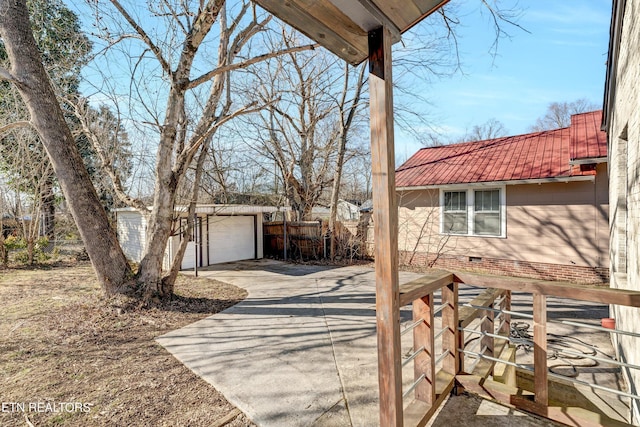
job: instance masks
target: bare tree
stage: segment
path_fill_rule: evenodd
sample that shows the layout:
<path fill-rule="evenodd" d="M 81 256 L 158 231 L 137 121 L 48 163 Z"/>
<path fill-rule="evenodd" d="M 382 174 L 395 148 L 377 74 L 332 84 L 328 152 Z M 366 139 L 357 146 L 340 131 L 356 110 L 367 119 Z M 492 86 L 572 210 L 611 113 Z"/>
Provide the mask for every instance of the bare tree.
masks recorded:
<path fill-rule="evenodd" d="M 28 257 L 27 261 L 30 265 L 34 263 L 34 254 L 38 238 L 42 235 L 41 230 L 43 216 L 42 211 L 42 205 L 50 191 L 50 181 L 41 177 L 50 177 L 53 173 L 51 164 L 45 157 L 34 131 L 30 128 L 22 128 L 13 131 L 10 137 L 5 138 L 5 144 L 10 145 L 11 150 L 6 150 L 4 154 L 8 157 L 12 166 L 11 171 L 5 174 L 13 190 L 15 211 L 14 218 L 21 227 L 21 236 L 25 241 Z"/>
<path fill-rule="evenodd" d="M 347 64 L 345 65 L 343 90 L 338 99 L 337 107 L 339 120 L 338 125 L 338 148 L 334 176 L 331 193 L 330 208 L 330 213 L 328 225 L 328 231 L 330 238 L 330 258 L 334 260 L 335 252 L 335 239 L 334 237 L 336 224 L 338 203 L 346 151 L 347 145 L 354 122 L 364 103 L 362 101 L 362 93 L 365 82 L 365 67 L 361 65 L 356 75 L 356 82 L 350 85 L 350 71 Z"/>
<path fill-rule="evenodd" d="M 438 195 L 438 191 L 427 191 L 425 192 L 399 192 L 400 215 L 399 222 L 399 248 L 404 254 L 404 262 L 408 265 L 413 265 L 416 255 L 423 255 L 426 259 L 426 267 L 432 268 L 442 256 L 455 248 L 457 242 L 455 236 L 445 233 L 440 233 L 440 213 Z"/>
<path fill-rule="evenodd" d="M 283 184 L 284 193 L 298 220 L 309 220 L 314 207 L 332 183 L 338 145 L 339 125 L 337 121 L 338 113 L 337 104 L 334 99 L 340 76 L 335 74 L 335 59 L 323 50 L 277 57 L 254 68 L 251 93 L 266 105 L 261 113 L 248 117 L 244 124 L 255 132 L 249 136 L 257 141 L 254 145 L 257 151 L 265 153 L 270 162 L 274 162 Z M 290 33 L 284 37 L 284 49 L 299 43 L 296 36 Z"/>
<path fill-rule="evenodd" d="M 97 27 L 110 48 L 123 40 L 138 40 L 142 46 L 132 68 L 130 98 L 136 98 L 144 110 L 135 112 L 156 131 L 159 138 L 155 169 L 156 173 L 153 205 L 150 211 L 142 210 L 149 220 L 147 248 L 136 277 L 146 298 L 170 295 L 173 288 L 170 275 L 163 281 L 161 268 L 166 244 L 170 234 L 177 189 L 195 155 L 221 125 L 236 116 L 251 110 L 250 104 L 231 111 L 230 96 L 224 96 L 228 73 L 284 52 L 271 52 L 247 58 L 240 56 L 250 39 L 264 29 L 270 18 L 261 18 L 249 1 L 241 1 L 232 19 L 228 21 L 224 0 L 214 0 L 196 4 L 193 11 L 186 2 L 178 4 L 168 3 L 150 4 L 150 14 L 166 24 L 166 32 L 148 32 L 118 0 L 112 0 L 110 13 L 103 2 L 95 2 Z M 76 148 L 71 146 L 73 139 L 57 103 L 30 32 L 28 16 L 24 2 L 5 2 L 2 6 L 4 16 L 0 23 L 0 33 L 6 46 L 11 69 L 0 69 L 0 77 L 16 86 L 27 103 L 33 124 L 42 138 L 100 280 L 108 293 L 124 290 L 131 271 L 106 217 L 88 177 Z M 217 22 L 220 31 L 217 39 L 218 51 L 209 69 L 194 68 L 194 61 L 208 34 Z M 154 97 L 142 92 L 148 88 L 149 76 L 140 79 L 137 73 L 150 71 L 149 60 L 154 61 L 161 74 L 154 83 L 165 84 L 165 108 L 154 110 Z M 190 93 L 208 93 L 204 98 L 188 97 Z M 306 49 L 313 46 L 290 47 L 287 52 Z M 131 58 L 132 52 L 124 50 L 125 60 Z M 102 164 L 107 168 L 110 163 L 103 158 Z M 123 20 L 129 28 L 118 26 Z M 108 20 L 111 12 L 116 19 Z M 200 116 L 193 120 L 194 111 Z"/>
<path fill-rule="evenodd" d="M 571 123 L 571 116 L 575 114 L 591 111 L 598 109 L 598 105 L 584 98 L 583 98 L 570 102 L 553 102 L 548 105 L 546 113 L 541 117 L 536 120 L 535 124 L 530 127 L 530 132 L 537 132 L 546 130 L 550 130 L 568 127 Z"/>
<path fill-rule="evenodd" d="M 0 35 L 6 49 L 11 68 L 0 68 L 0 79 L 10 82 L 16 86 L 27 106 L 30 116 L 30 122 L 40 135 L 83 239 L 100 283 L 107 294 L 124 291 L 131 273 L 129 265 L 117 241 L 115 233 L 109 224 L 107 216 L 101 205 L 63 115 L 41 60 L 41 56 L 31 32 L 28 11 L 23 0 L 16 1 L 2 1 L 0 5 L 3 15 L 0 21 Z"/>
<path fill-rule="evenodd" d="M 155 181 L 151 208 L 147 211 L 142 200 L 134 200 L 123 191 L 117 193 L 123 202 L 140 210 L 148 220 L 146 248 L 137 275 L 137 281 L 143 285 L 146 298 L 167 296 L 172 293 L 175 274 L 162 275 L 162 263 L 167 242 L 171 234 L 175 208 L 180 190 L 191 167 L 201 168 L 203 163 L 195 162 L 195 157 L 211 139 L 221 126 L 233 118 L 256 110 L 260 105 L 251 101 L 234 108 L 229 86 L 230 72 L 285 53 L 308 49 L 313 46 L 288 46 L 284 51 L 252 53 L 250 40 L 267 29 L 270 17 L 257 11 L 252 3 L 247 0 L 231 3 L 229 8 L 224 0 L 210 0 L 206 2 L 172 2 L 148 3 L 146 21 L 136 20 L 137 5 L 127 5 L 116 0 L 94 2 L 96 22 L 100 37 L 105 41 L 107 59 L 117 58 L 130 65 L 127 96 L 129 100 L 130 119 L 150 134 L 155 134 L 158 142 L 154 170 Z M 124 40 L 135 45 L 121 45 Z M 198 186 L 198 177 L 193 185 Z"/>
<path fill-rule="evenodd" d="M 507 135 L 507 131 L 502 122 L 494 118 L 492 118 L 480 125 L 474 125 L 460 140 L 460 142 L 477 141 L 493 139 Z"/>
<path fill-rule="evenodd" d="M 5 239 L 9 234 L 9 225 L 6 223 L 9 218 L 8 217 L 7 207 L 8 207 L 5 183 L 0 175 L 0 266 L 4 268 L 8 267 L 8 252 L 7 248 L 5 244 Z"/>

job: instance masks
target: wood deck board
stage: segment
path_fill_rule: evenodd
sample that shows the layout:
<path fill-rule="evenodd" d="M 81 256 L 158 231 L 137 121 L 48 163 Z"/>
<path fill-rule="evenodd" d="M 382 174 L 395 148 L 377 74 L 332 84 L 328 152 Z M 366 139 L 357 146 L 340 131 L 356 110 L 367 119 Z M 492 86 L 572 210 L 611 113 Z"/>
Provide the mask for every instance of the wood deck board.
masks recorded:
<path fill-rule="evenodd" d="M 529 412 L 570 426 L 581 427 L 617 427 L 628 426 L 627 423 L 613 419 L 603 414 L 590 411 L 586 409 L 568 405 L 546 407 L 535 403 L 534 396 L 532 392 L 490 380 L 474 375 L 463 374 L 456 376 L 456 381 L 467 391 L 489 400 L 493 400 L 505 405 Z"/>
<path fill-rule="evenodd" d="M 437 270 L 433 270 L 416 280 L 400 285 L 400 307 L 409 304 L 413 301 L 438 290 L 443 287 L 453 282 L 453 274 L 445 271 Z"/>
<path fill-rule="evenodd" d="M 472 305 L 486 307 L 490 307 L 503 291 L 500 289 L 485 289 L 469 303 Z M 471 307 L 461 306 L 458 310 L 459 323 L 461 327 L 467 327 L 474 320 L 479 317 L 480 313 L 486 311 L 484 310 Z"/>
<path fill-rule="evenodd" d="M 501 276 L 455 271 L 454 275 L 457 282 L 471 285 L 532 293 L 537 293 L 557 297 L 581 300 L 605 304 L 614 304 L 635 307 L 640 307 L 640 291 L 617 289 L 608 288 L 608 284 L 598 285 L 577 284 L 566 282 L 548 281 L 535 279 Z"/>

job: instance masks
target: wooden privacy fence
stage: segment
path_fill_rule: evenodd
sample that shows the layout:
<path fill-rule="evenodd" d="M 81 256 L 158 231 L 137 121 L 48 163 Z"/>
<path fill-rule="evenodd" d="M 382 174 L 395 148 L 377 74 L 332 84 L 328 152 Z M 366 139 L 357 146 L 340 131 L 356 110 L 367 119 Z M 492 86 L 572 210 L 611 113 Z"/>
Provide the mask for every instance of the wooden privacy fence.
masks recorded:
<path fill-rule="evenodd" d="M 330 239 L 327 221 L 314 221 L 292 222 L 275 221 L 263 223 L 264 237 L 264 254 L 269 257 L 298 260 L 321 259 L 329 258 L 330 252 Z M 337 222 L 334 234 L 336 255 L 340 259 L 347 259 L 351 260 L 369 258 L 373 255 L 373 230 L 368 221 L 349 221 L 347 222 Z"/>
<path fill-rule="evenodd" d="M 324 232 L 323 222 L 317 221 L 291 222 L 276 221 L 263 223 L 264 237 L 264 251 L 266 256 L 288 259 L 319 259 L 324 258 L 325 251 Z"/>

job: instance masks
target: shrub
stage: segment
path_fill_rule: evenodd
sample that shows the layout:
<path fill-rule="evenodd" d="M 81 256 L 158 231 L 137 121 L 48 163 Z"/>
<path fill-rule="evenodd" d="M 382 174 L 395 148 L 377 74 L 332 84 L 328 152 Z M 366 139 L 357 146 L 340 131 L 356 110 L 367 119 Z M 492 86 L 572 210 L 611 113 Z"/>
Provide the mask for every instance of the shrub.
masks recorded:
<path fill-rule="evenodd" d="M 26 241 L 22 238 L 20 238 L 16 236 L 11 235 L 6 238 L 5 239 L 4 244 L 6 249 L 9 250 L 22 249 L 26 247 Z"/>

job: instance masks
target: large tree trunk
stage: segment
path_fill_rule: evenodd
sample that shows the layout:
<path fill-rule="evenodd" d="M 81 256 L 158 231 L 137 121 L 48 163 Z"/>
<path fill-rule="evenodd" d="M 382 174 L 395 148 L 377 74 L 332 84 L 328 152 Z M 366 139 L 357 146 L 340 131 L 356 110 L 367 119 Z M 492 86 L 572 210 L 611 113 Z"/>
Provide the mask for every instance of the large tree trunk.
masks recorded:
<path fill-rule="evenodd" d="M 171 289 L 163 287 L 162 274 L 162 266 L 167 243 L 171 233 L 178 182 L 178 178 L 172 167 L 173 154 L 172 150 L 178 134 L 177 125 L 180 121 L 184 108 L 184 88 L 173 84 L 167 102 L 167 112 L 161 133 L 160 144 L 156 159 L 154 195 L 153 207 L 149 217 L 147 232 L 146 252 L 140 264 L 137 276 L 137 282 L 143 284 L 145 291 L 145 299 L 156 298 L 164 298 L 171 295 Z"/>
<path fill-rule="evenodd" d="M 196 163 L 194 181 L 191 190 L 191 196 L 188 208 L 187 217 L 188 228 L 186 234 L 189 235 L 197 233 L 197 221 L 194 221 L 198 200 L 200 184 L 203 173 L 204 164 L 208 154 L 210 141 L 208 140 L 202 147 Z M 187 248 L 189 238 L 183 238 L 173 260 L 169 273 L 162 278 L 162 286 L 165 291 L 172 294 L 174 289 L 176 280 Z M 199 261 L 195 260 L 196 264 Z"/>
<path fill-rule="evenodd" d="M 127 292 L 131 270 L 94 188 L 63 115 L 42 63 L 40 55 L 31 32 L 28 12 L 24 0 L 0 0 L 0 9 L 4 12 L 0 18 L 0 34 L 5 45 L 12 67 L 10 71 L 2 70 L 1 77 L 14 83 L 28 108 L 31 118 L 31 123 L 40 135 L 72 214 L 75 220 L 98 279 L 107 294 Z"/>
<path fill-rule="evenodd" d="M 162 266 L 167 243 L 171 233 L 174 210 L 176 188 L 176 184 L 172 183 L 164 187 L 163 191 L 159 191 L 158 183 L 156 181 L 156 188 L 154 200 L 153 209 L 149 217 L 149 222 L 147 228 L 147 248 L 145 255 L 141 261 L 136 279 L 144 287 L 145 299 L 170 297 L 171 290 L 163 286 L 162 277 Z M 158 172 L 157 181 L 162 179 L 162 175 Z"/>

